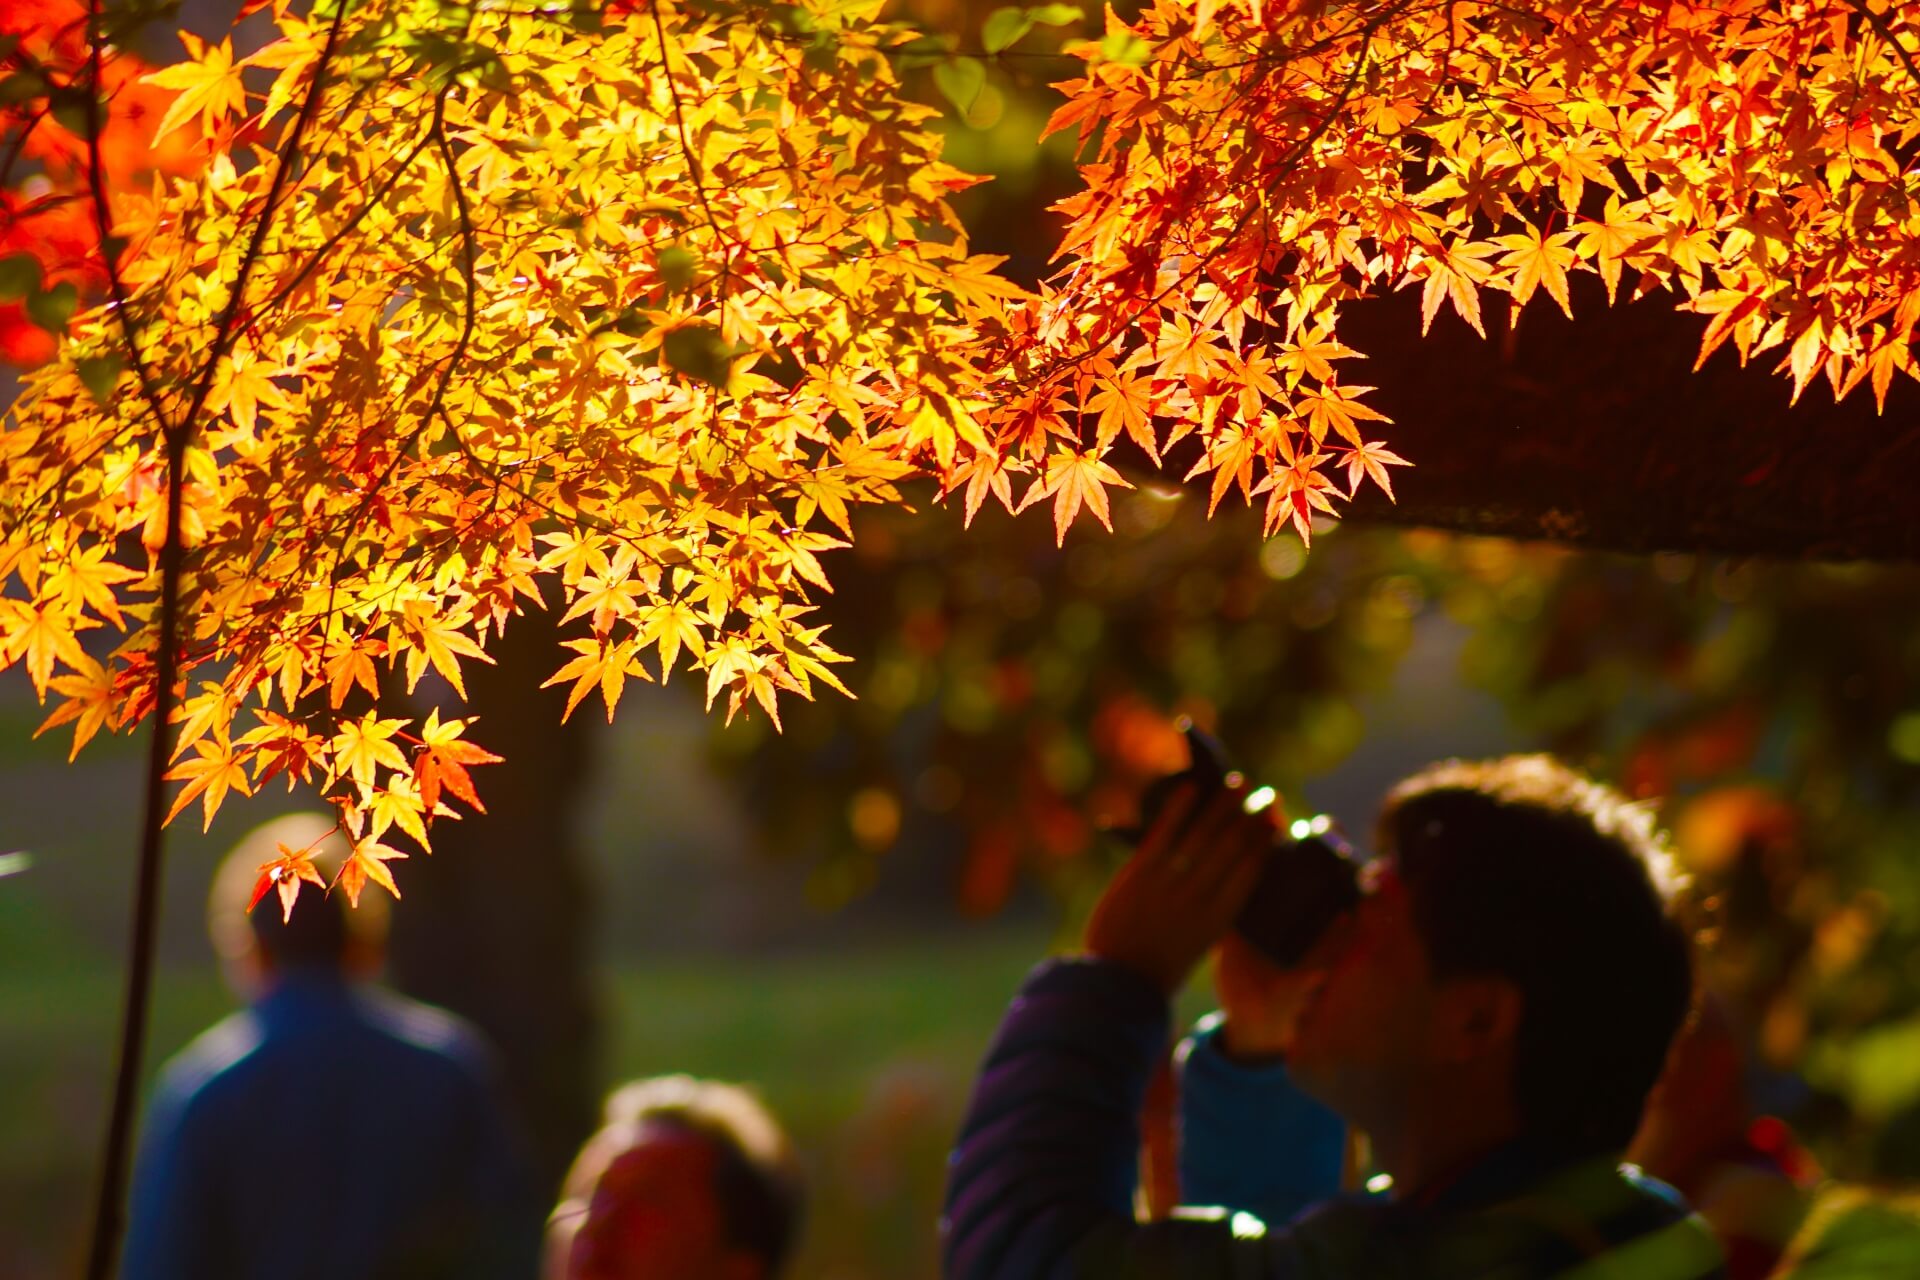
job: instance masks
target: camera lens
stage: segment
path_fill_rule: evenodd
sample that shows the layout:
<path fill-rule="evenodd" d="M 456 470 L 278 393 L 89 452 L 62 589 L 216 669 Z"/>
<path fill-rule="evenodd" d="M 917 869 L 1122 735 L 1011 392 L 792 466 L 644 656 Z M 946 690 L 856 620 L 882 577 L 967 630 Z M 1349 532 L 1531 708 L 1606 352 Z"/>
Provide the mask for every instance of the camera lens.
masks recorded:
<path fill-rule="evenodd" d="M 1282 967 L 1296 966 L 1342 912 L 1350 910 L 1359 902 L 1358 863 L 1352 850 L 1324 817 L 1298 820 L 1289 826 L 1289 837 L 1276 841 L 1258 881 L 1233 925 L 1236 932 L 1270 961 Z"/>

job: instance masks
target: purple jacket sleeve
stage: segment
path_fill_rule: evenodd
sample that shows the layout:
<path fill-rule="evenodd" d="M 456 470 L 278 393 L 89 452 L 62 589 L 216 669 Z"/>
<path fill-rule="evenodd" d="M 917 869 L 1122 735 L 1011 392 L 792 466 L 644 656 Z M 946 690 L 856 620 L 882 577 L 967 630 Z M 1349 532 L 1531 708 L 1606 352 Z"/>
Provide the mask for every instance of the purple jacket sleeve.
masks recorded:
<path fill-rule="evenodd" d="M 1000 1280 L 1053 1274 L 1078 1242 L 1104 1220 L 1131 1219 L 1138 1144 L 1138 1114 L 1151 1071 L 1169 1035 L 1167 999 L 1150 982 L 1120 967 L 1085 959 L 1046 962 L 1033 971 L 1010 1006 L 983 1064 L 950 1165 L 943 1227 L 946 1274 L 953 1280 Z"/>
<path fill-rule="evenodd" d="M 1127 970 L 1096 960 L 1053 961 L 1036 968 L 1008 1010 L 981 1070 L 950 1165 L 943 1233 L 943 1260 L 947 1280 L 1054 1280 L 1095 1276 L 1108 1280 L 1286 1280 L 1301 1276 L 1288 1242 L 1240 1237 L 1226 1217 L 1136 1225 L 1133 1214 L 1140 1107 L 1169 1032 L 1168 1002 L 1155 986 Z"/>

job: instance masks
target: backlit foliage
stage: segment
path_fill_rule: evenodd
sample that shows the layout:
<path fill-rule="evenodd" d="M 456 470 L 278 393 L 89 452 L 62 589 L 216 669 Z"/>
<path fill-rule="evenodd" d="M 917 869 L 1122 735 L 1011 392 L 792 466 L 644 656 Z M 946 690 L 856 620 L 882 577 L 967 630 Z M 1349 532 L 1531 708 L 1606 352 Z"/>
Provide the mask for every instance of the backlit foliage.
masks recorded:
<path fill-rule="evenodd" d="M 393 826 L 425 842 L 428 817 L 453 797 L 476 803 L 464 768 L 494 758 L 465 742 L 460 721 L 414 723 L 368 705 L 389 668 L 411 689 L 431 668 L 460 692 L 462 664 L 549 578 L 587 631 L 554 679 L 613 708 L 625 683 L 691 667 L 731 708 L 838 682 L 804 596 L 826 582 L 816 555 L 846 539 L 850 505 L 886 499 L 914 461 L 951 458 L 957 405 L 977 394 L 965 355 L 1009 288 L 968 252 L 942 196 L 972 180 L 939 163 L 926 108 L 900 99 L 885 50 L 904 35 L 872 21 L 872 3 L 752 13 L 648 7 L 584 23 L 569 12 L 378 3 L 276 16 L 280 37 L 247 59 L 216 43 L 155 78 L 179 94 L 165 124 L 226 142 L 207 175 L 124 217 L 126 308 L 140 353 L 102 387 L 82 375 L 125 348 L 112 307 L 81 318 L 54 364 L 35 373 L 0 442 L 5 507 L 0 637 L 81 744 L 99 730 L 127 728 L 154 706 L 156 558 L 165 538 L 165 439 L 185 424 L 183 678 L 174 775 L 204 813 L 279 776 L 312 781 L 338 800 L 364 848 Z M 82 644 L 102 624 L 131 632 L 109 657 Z"/>
<path fill-rule="evenodd" d="M 1339 306 L 1354 297 L 1418 287 L 1427 324 L 1445 307 L 1485 335 L 1484 298 L 1516 311 L 1539 295 L 1570 311 L 1569 275 L 1597 272 L 1610 294 L 1668 288 L 1709 320 L 1700 356 L 1730 341 L 1743 357 L 1776 352 L 1798 395 L 1819 374 L 1841 395 L 1867 380 L 1882 400 L 1896 370 L 1915 375 L 1912 334 L 1920 313 L 1920 226 L 1914 141 L 1920 130 L 1920 8 L 1888 0 L 1528 0 L 1512 3 L 1160 0 L 1131 28 L 1109 17 L 1105 39 L 1078 47 L 1088 64 L 1049 127 L 1079 131 L 1087 189 L 1066 202 L 1065 271 L 1028 321 L 1024 393 L 1008 431 L 1058 437 L 1045 474 L 1070 510 L 1112 440 L 1125 433 L 1151 455 L 1196 432 L 1216 504 L 1230 489 L 1264 497 L 1268 531 L 1332 510 L 1337 472 L 1386 487 L 1393 456 L 1369 438 L 1385 429 L 1342 363 L 1359 355 L 1338 340 Z"/>
<path fill-rule="evenodd" d="M 1665 287 L 1708 318 L 1701 352 L 1778 353 L 1797 395 L 1819 374 L 1840 394 L 1909 372 L 1920 297 L 1920 217 L 1913 204 L 1920 25 L 1888 0 L 1328 4 L 1163 0 L 1130 26 L 1110 15 L 1050 126 L 1079 134 L 1086 188 L 1066 201 L 1059 275 L 1029 294 L 971 252 L 945 197 L 974 181 L 952 167 L 900 77 L 928 64 L 949 97 L 980 89 L 969 51 L 935 53 L 870 0 L 614 0 L 603 8 L 421 0 L 330 0 L 303 14 L 272 5 L 276 38 L 251 55 L 189 39 L 187 60 L 137 82 L 172 94 L 159 134 L 211 149 L 204 173 L 113 204 L 120 301 L 84 313 L 0 429 L 0 666 L 19 662 L 79 746 L 148 717 L 158 700 L 160 571 L 174 530 L 183 555 L 174 812 L 285 778 L 312 781 L 340 804 L 363 880 L 389 885 L 380 838 L 395 826 L 425 844 L 432 815 L 480 803 L 467 769 L 494 760 L 458 719 L 416 721 L 375 703 L 387 674 L 410 690 L 431 671 L 463 695 L 462 669 L 543 585 L 581 630 L 551 682 L 613 710 L 627 682 L 691 671 L 732 712 L 840 683 L 810 603 L 860 504 L 899 503 L 898 481 L 928 474 L 972 516 L 990 495 L 1013 510 L 1050 501 L 1057 540 L 1083 511 L 1108 524 L 1120 447 L 1264 507 L 1265 529 L 1310 535 L 1312 517 L 1401 463 L 1338 335 L 1343 302 L 1417 286 L 1427 323 L 1448 308 L 1484 334 L 1486 297 L 1571 307 L 1570 277 L 1597 274 L 1610 295 Z M 1072 11 L 1052 5 L 989 19 L 989 54 Z M 88 642 L 104 626 L 128 633 L 118 648 Z"/>
<path fill-rule="evenodd" d="M 9 0 L 0 18 L 0 240 L 0 362 L 34 366 L 54 356 L 55 336 L 84 297 L 99 297 L 106 289 L 90 195 L 85 97 L 69 87 L 86 77 L 90 59 L 86 7 L 77 0 Z M 98 152 L 103 185 L 122 201 L 142 198 L 154 171 L 180 175 L 199 168 L 204 158 L 198 138 L 185 131 L 175 131 L 156 144 L 156 129 L 175 95 L 144 77 L 153 69 L 132 54 L 118 52 L 103 61 L 101 79 L 106 91 Z"/>

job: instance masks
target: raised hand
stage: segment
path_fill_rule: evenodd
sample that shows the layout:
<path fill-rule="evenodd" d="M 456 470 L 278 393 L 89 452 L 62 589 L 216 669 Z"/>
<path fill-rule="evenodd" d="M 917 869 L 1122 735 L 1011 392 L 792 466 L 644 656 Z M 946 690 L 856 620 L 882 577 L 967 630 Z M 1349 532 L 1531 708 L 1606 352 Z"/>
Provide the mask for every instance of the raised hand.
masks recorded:
<path fill-rule="evenodd" d="M 1226 934 L 1256 880 L 1273 838 L 1273 818 L 1265 813 L 1250 815 L 1243 810 L 1245 786 L 1236 780 L 1204 795 L 1193 785 L 1183 785 L 1168 800 L 1130 858 L 1107 886 L 1086 928 L 1086 951 L 1139 972 L 1170 994 L 1178 990 L 1199 960 Z"/>

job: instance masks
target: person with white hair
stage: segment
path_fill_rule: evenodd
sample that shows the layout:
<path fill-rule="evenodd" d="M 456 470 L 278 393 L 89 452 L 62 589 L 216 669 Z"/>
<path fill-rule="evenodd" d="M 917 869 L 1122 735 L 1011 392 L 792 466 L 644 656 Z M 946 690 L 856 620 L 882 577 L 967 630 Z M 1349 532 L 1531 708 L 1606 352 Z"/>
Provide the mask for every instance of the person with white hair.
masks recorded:
<path fill-rule="evenodd" d="M 372 984 L 384 958 L 386 905 L 370 895 L 354 910 L 323 885 L 305 884 L 288 912 L 272 893 L 250 911 L 256 885 L 284 850 L 307 852 L 324 880 L 331 880 L 348 849 L 325 816 L 302 812 L 277 819 L 244 837 L 216 874 L 209 902 L 209 930 L 231 984 L 248 1006 L 207 1031 L 167 1064 L 150 1105 L 132 1192 L 122 1280 L 524 1279 L 536 1269 L 539 1234 L 538 1196 L 494 1079 L 486 1048 L 473 1030 L 444 1011 L 386 992 Z"/>

